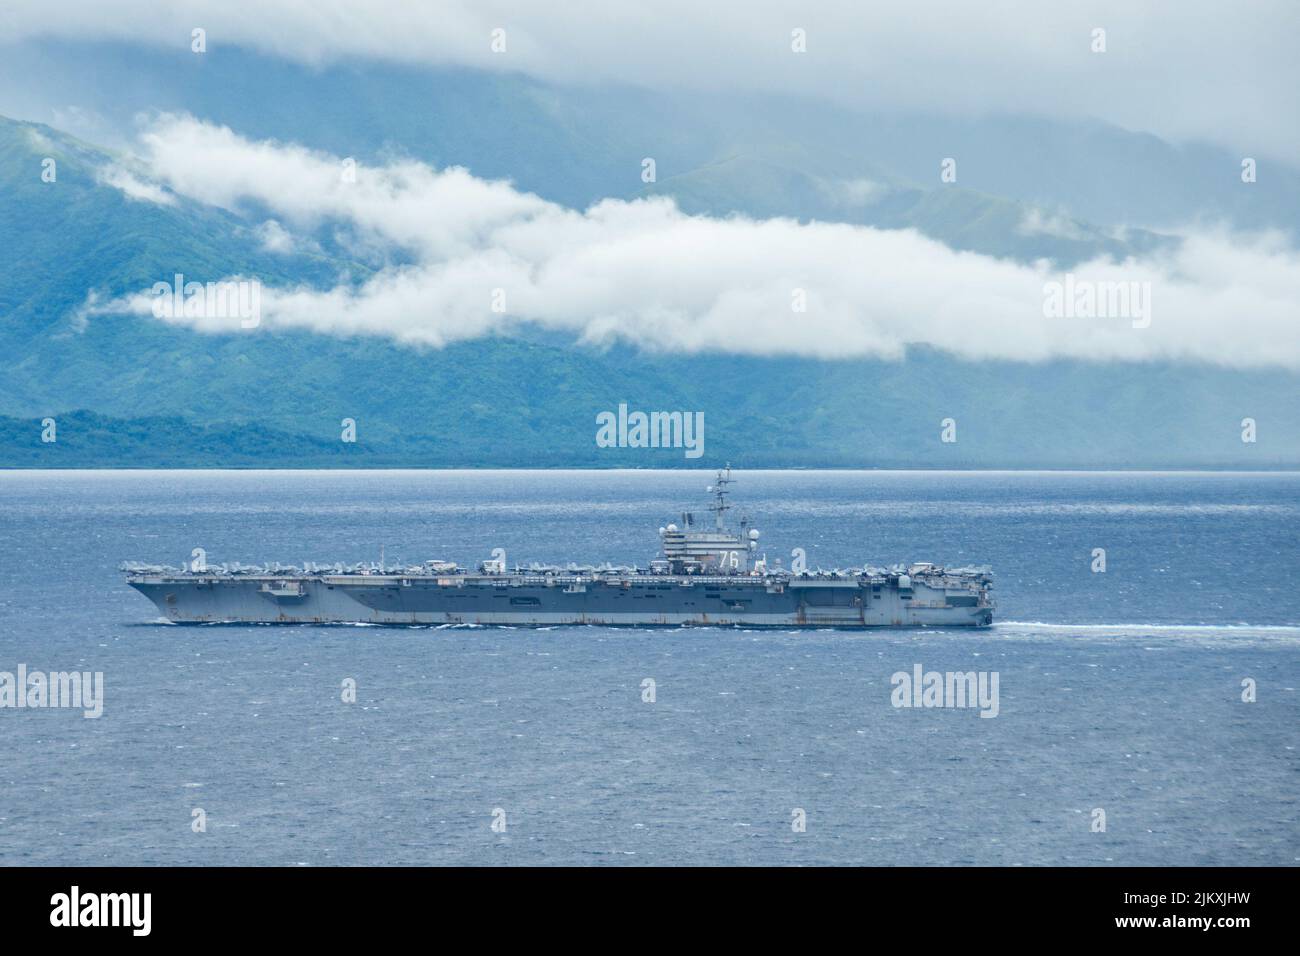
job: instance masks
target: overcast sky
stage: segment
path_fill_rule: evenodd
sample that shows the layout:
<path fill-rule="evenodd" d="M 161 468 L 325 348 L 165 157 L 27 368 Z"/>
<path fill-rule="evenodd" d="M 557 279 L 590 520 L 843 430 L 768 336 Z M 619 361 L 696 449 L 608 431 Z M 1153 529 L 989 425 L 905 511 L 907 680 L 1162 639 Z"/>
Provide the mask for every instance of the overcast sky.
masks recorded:
<path fill-rule="evenodd" d="M 360 57 L 517 71 L 560 82 L 623 82 L 649 87 L 795 91 L 850 104 L 970 113 L 988 111 L 1028 112 L 1054 117 L 1092 116 L 1169 138 L 1210 140 L 1244 156 L 1268 156 L 1300 166 L 1300 4 L 1294 0 L 1084 0 L 1080 2 L 933 0 L 881 3 L 823 0 L 783 3 L 754 0 L 600 0 L 596 2 L 509 3 L 496 0 L 136 0 L 4 0 L 0 41 L 42 36 L 137 41 L 189 50 L 191 28 L 204 27 L 211 51 L 230 43 L 312 63 Z M 807 53 L 791 52 L 791 30 L 806 30 Z M 1106 53 L 1092 53 L 1093 29 L 1106 30 Z M 505 29 L 506 52 L 492 53 L 490 33 Z"/>

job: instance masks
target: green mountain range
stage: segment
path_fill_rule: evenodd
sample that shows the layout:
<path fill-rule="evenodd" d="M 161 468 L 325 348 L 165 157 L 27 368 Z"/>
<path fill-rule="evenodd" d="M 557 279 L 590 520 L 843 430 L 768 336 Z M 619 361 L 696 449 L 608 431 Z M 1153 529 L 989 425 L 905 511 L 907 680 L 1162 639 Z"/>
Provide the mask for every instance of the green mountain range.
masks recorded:
<path fill-rule="evenodd" d="M 6 118 L 0 131 L 0 467 L 350 467 L 537 466 L 702 467 L 729 461 L 745 467 L 1293 467 L 1300 464 L 1300 377 L 1290 373 L 1176 364 L 966 362 L 923 348 L 899 362 L 654 354 L 627 347 L 600 350 L 554 335 L 521 333 L 431 349 L 397 345 L 387 340 L 257 330 L 231 335 L 203 334 L 145 317 L 85 315 L 86 296 L 112 297 L 144 289 L 178 271 L 193 276 L 257 275 L 265 285 L 361 281 L 374 269 L 323 236 L 319 253 L 269 253 L 250 240 L 260 221 L 176 197 L 167 205 L 132 199 L 105 181 L 105 169 L 130 167 L 130 158 L 49 127 Z M 1141 214 L 1125 216 L 1112 199 L 1095 222 L 1081 214 L 1102 190 L 1092 174 L 1066 169 L 1054 186 L 1042 159 L 1016 184 L 976 160 L 962 188 L 940 189 L 924 179 L 926 125 L 887 118 L 836 134 L 837 150 L 825 144 L 842 115 L 801 115 L 802 140 L 757 110 L 736 107 L 719 123 L 710 102 L 667 103 L 592 92 L 565 93 L 513 77 L 436 77 L 389 68 L 358 72 L 334 68 L 312 76 L 311 102 L 331 103 L 331 89 L 374 108 L 319 111 L 304 119 L 304 69 L 235 53 L 204 64 L 211 75 L 162 83 L 167 55 L 133 65 L 142 74 L 113 101 L 115 110 L 132 108 L 132 90 L 163 90 L 196 115 L 230 123 L 249 136 L 270 135 L 348 154 L 405 152 L 435 164 L 463 164 L 481 176 L 506 176 L 550 199 L 579 206 L 603 195 L 669 194 L 689 212 L 825 219 L 918 230 L 958 248 L 1027 261 L 1041 256 L 1066 264 L 1103 253 L 1122 258 L 1170 241 L 1158 228 L 1177 204 L 1169 186 L 1143 193 L 1149 166 L 1139 163 L 1122 189 Z M 1177 154 L 1197 172 L 1226 159 L 1210 150 L 1182 150 L 1094 124 L 1024 128 L 999 120 L 961 131 L 967 139 L 1047 140 L 1060 154 L 1104 142 L 1097 165 L 1116 168 L 1133 152 L 1148 154 L 1151 168 Z M 704 457 L 688 460 L 681 450 L 597 448 L 595 416 L 622 403 L 634 410 L 703 411 L 706 424 Z M 1208 215 L 1295 226 L 1298 176 L 1276 182 L 1268 214 L 1234 206 L 1231 194 L 1206 190 L 1197 208 Z M 72 50 L 56 48 L 74 74 L 97 67 L 109 78 L 125 71 L 108 48 L 73 66 Z M 1063 235 L 1035 235 L 1022 228 L 1031 209 L 1064 219 Z M 250 69 L 263 85 L 255 109 L 240 99 Z M 659 181 L 639 182 L 640 159 L 658 156 Z M 1258 421 L 1259 441 L 1243 444 L 1240 422 L 1250 416 Z M 957 442 L 940 441 L 941 421 L 956 420 Z M 42 182 L 41 161 L 56 160 L 57 182 Z M 57 442 L 41 441 L 46 417 L 57 422 Z M 356 442 L 341 441 L 344 418 L 356 422 Z M 420 114 L 402 107 L 423 94 L 430 98 Z M 1116 232 L 1118 221 L 1153 225 Z"/>

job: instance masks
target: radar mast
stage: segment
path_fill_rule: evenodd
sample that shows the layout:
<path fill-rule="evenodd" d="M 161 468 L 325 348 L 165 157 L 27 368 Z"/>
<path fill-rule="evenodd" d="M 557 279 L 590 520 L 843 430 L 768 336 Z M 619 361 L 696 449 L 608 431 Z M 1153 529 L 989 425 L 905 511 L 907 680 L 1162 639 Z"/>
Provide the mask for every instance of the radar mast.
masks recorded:
<path fill-rule="evenodd" d="M 731 508 L 726 499 L 728 494 L 727 485 L 732 482 L 730 465 L 729 461 L 723 470 L 717 472 L 714 486 L 708 489 L 715 495 L 715 503 L 708 509 L 715 513 L 715 528 L 720 531 L 725 529 L 724 513 Z"/>

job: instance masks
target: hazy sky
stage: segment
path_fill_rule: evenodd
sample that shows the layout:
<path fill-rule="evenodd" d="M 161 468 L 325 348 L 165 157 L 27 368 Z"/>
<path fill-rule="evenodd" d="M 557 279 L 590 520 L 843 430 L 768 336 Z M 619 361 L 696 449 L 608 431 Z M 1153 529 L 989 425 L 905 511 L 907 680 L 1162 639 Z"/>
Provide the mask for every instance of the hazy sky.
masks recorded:
<path fill-rule="evenodd" d="M 794 91 L 856 105 L 976 113 L 986 111 L 1026 112 L 1061 118 L 1089 115 L 1173 139 L 1196 138 L 1218 143 L 1243 156 L 1271 156 L 1300 166 L 1300 4 L 1293 0 L 1086 0 L 1068 3 L 925 0 L 892 3 L 740 0 L 674 0 L 529 3 L 471 0 L 140 0 L 5 0 L 0 41 L 46 36 L 137 41 L 188 49 L 192 27 L 205 28 L 210 49 L 237 44 L 305 62 L 364 58 L 518 71 L 562 82 L 623 82 L 649 87 Z M 806 53 L 792 53 L 790 36 L 795 28 L 806 30 Z M 505 29 L 505 53 L 491 52 L 491 31 Z M 1106 30 L 1106 53 L 1091 52 L 1095 28 Z"/>

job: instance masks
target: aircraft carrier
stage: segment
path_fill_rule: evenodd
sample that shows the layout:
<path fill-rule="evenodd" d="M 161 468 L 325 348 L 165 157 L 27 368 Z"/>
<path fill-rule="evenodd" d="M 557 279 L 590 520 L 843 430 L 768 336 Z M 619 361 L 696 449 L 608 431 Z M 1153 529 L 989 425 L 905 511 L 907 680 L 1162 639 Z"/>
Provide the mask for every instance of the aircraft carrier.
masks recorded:
<path fill-rule="evenodd" d="M 827 570 L 808 568 L 804 551 L 794 548 L 788 569 L 758 554 L 760 533 L 744 518 L 734 532 L 728 526 L 730 465 L 710 488 L 712 524 L 686 512 L 679 521 L 659 529 L 662 551 L 648 566 L 507 566 L 505 553 L 499 549 L 472 571 L 439 559 L 397 569 L 379 564 L 290 567 L 279 566 L 210 565 L 199 548 L 182 569 L 126 562 L 127 583 L 153 601 L 167 621 L 176 623 L 446 625 L 737 626 L 755 628 L 984 627 L 993 623 L 992 576 L 988 568 L 947 568 L 929 563 Z"/>

